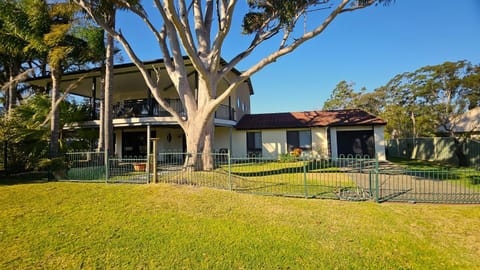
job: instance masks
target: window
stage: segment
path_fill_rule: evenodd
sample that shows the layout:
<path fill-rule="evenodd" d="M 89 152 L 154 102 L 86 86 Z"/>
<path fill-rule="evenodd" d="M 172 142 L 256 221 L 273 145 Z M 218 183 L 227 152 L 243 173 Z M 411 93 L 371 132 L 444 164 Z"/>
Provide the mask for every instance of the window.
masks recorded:
<path fill-rule="evenodd" d="M 262 152 L 262 139 L 261 132 L 247 132 L 247 153 L 250 157 L 252 155 L 259 156 L 260 156 Z"/>
<path fill-rule="evenodd" d="M 288 150 L 291 151 L 296 148 L 300 148 L 303 150 L 311 150 L 312 146 L 311 145 L 311 131 L 309 130 L 297 130 L 295 131 L 287 131 L 287 140 Z"/>

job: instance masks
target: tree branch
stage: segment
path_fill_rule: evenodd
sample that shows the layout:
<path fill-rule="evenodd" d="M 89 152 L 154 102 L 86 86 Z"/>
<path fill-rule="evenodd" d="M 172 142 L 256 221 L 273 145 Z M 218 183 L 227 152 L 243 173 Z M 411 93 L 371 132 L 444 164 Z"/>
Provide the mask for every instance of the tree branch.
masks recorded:
<path fill-rule="evenodd" d="M 89 16 L 109 34 L 122 44 L 127 54 L 134 64 L 135 64 L 142 75 L 147 85 L 158 102 L 163 108 L 173 116 L 180 126 L 185 126 L 185 121 L 164 99 L 160 97 L 159 92 L 160 92 L 157 86 L 151 78 L 149 73 L 147 69 L 143 63 L 138 57 L 132 48 L 130 44 L 123 35 L 108 25 L 106 21 L 102 19 L 94 13 L 91 5 L 84 0 L 72 0 L 86 11 Z M 161 37 L 161 34 L 159 33 L 158 37 Z"/>
<path fill-rule="evenodd" d="M 256 64 L 244 72 L 235 80 L 232 83 L 217 99 L 222 101 L 226 98 L 242 83 L 249 78 L 254 74 L 262 69 L 269 64 L 276 61 L 278 58 L 291 52 L 305 42 L 315 37 L 324 31 L 329 25 L 342 11 L 345 7 L 351 0 L 343 0 L 330 14 L 323 22 L 323 23 L 313 30 L 304 34 L 303 36 L 288 46 L 274 52 L 261 60 Z M 222 72 L 226 70 L 231 70 L 236 63 L 245 58 L 253 49 L 250 48 L 244 51 L 245 55 L 240 54 L 233 60 L 228 64 L 226 69 L 222 70 Z M 216 102 L 219 104 L 221 102 Z"/>

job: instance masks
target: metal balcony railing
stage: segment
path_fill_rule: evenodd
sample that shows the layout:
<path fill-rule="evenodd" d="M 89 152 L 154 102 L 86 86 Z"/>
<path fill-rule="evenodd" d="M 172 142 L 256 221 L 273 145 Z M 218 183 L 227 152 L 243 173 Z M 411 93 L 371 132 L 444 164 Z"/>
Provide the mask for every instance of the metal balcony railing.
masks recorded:
<path fill-rule="evenodd" d="M 113 112 L 114 118 L 149 117 L 147 116 L 167 117 L 172 115 L 159 105 L 156 101 L 147 99 L 138 99 L 134 100 L 126 100 L 113 105 Z M 235 120 L 235 109 L 227 105 L 221 104 L 215 113 L 215 118 L 218 119 L 231 120 Z M 179 99 L 166 99 L 167 103 L 177 112 L 181 114 L 184 113 L 183 105 Z"/>

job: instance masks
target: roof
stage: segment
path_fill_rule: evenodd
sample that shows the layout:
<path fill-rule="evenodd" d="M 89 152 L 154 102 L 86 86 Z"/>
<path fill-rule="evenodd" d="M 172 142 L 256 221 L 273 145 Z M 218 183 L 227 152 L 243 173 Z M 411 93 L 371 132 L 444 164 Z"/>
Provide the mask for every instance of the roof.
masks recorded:
<path fill-rule="evenodd" d="M 79 70 L 67 72 L 62 75 L 62 80 L 76 80 L 82 76 L 82 75 L 86 75 L 86 77 L 96 77 L 100 76 L 101 72 L 101 67 L 94 67 L 86 70 Z M 139 71 L 134 63 L 124 63 L 120 64 L 114 64 L 114 73 L 119 74 L 131 72 L 139 73 Z M 51 79 L 50 75 L 44 76 L 26 79 L 26 83 L 35 84 L 35 82 L 49 82 Z M 164 59 L 157 59 L 149 61 L 142 62 L 146 66 L 159 65 L 164 65 Z M 252 83 L 250 77 L 244 81 L 248 85 L 250 96 L 254 94 Z M 233 68 L 232 71 L 235 75 L 241 75 L 242 72 L 235 68 Z M 192 65 L 188 57 L 184 55 L 183 59 L 187 62 L 187 65 Z M 222 63 L 226 62 L 222 59 Z"/>
<path fill-rule="evenodd" d="M 252 114 L 244 115 L 237 124 L 236 128 L 241 130 L 264 129 L 287 128 L 327 127 L 340 126 L 362 126 L 383 125 L 387 124 L 384 120 L 362 110 L 356 109 L 350 110 L 313 111 L 297 112 L 276 113 L 258 114 Z"/>
<path fill-rule="evenodd" d="M 445 133 L 449 130 L 454 131 L 452 132 L 457 133 L 480 132 L 480 107 L 476 107 L 468 111 L 463 114 L 450 118 L 448 122 L 445 126 L 440 126 L 437 132 Z"/>

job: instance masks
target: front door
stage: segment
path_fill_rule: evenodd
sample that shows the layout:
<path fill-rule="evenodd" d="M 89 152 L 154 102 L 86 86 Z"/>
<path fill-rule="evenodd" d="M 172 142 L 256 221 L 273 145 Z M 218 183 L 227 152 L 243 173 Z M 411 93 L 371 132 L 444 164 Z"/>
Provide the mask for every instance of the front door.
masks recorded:
<path fill-rule="evenodd" d="M 147 132 L 124 132 L 122 136 L 122 153 L 123 157 L 143 157 L 147 156 Z"/>
<path fill-rule="evenodd" d="M 147 131 L 138 131 L 134 132 L 122 132 L 122 157 L 146 157 L 148 153 L 147 152 Z M 155 131 L 151 131 L 151 138 L 154 138 L 156 133 Z"/>

